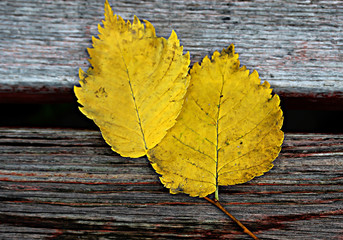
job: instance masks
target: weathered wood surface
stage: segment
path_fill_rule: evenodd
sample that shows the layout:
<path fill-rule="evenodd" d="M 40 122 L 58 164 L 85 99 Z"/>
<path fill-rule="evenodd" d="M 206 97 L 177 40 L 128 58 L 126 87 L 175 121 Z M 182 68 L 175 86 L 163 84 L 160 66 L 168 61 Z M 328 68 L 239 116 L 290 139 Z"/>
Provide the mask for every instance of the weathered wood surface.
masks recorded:
<path fill-rule="evenodd" d="M 298 0 L 276 1 L 259 0 L 255 1 L 238 1 L 224 0 L 218 1 L 198 0 L 194 1 L 176 0 L 138 0 L 109 0 L 115 11 L 126 19 L 132 20 L 134 13 L 141 19 L 147 19 L 153 23 L 159 36 L 168 37 L 172 28 L 176 31 L 186 51 L 191 53 L 192 62 L 200 61 L 203 57 L 234 43 L 242 64 L 246 65 L 250 69 L 257 69 L 263 80 L 268 80 L 278 94 L 293 101 L 294 97 L 316 102 L 324 101 L 327 105 L 336 106 L 343 102 L 343 5 L 341 1 L 302 1 Z M 71 88 L 77 81 L 78 67 L 88 68 L 86 48 L 91 46 L 91 35 L 97 34 L 97 25 L 103 17 L 103 0 L 92 1 L 88 0 L 67 1 L 63 0 L 46 1 L 42 0 L 6 0 L 0 2 L 0 102 L 8 102 L 58 100 L 73 100 Z"/>
<path fill-rule="evenodd" d="M 160 184 L 158 177 L 148 163 L 146 158 L 128 159 L 117 156 L 103 141 L 98 131 L 31 129 L 0 129 L 0 239 L 175 239 L 179 238 L 196 239 L 250 239 L 218 210 L 203 199 L 189 197 L 183 194 L 172 195 Z M 228 210 L 256 233 L 262 239 L 334 239 L 338 240 L 343 238 L 343 135 L 313 134 L 286 134 L 283 150 L 275 163 L 275 167 L 265 175 L 245 184 L 220 188 L 220 199 Z"/>

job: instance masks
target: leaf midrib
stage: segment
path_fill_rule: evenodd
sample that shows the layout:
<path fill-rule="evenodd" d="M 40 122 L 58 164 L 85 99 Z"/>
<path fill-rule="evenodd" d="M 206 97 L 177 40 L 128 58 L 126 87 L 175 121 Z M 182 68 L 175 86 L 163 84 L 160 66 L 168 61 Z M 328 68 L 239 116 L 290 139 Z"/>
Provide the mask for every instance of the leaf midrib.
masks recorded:
<path fill-rule="evenodd" d="M 128 79 L 129 87 L 130 87 L 131 95 L 133 100 L 136 113 L 138 120 L 139 127 L 141 131 L 142 137 L 144 144 L 145 150 L 147 151 L 148 149 L 145 138 L 144 132 L 142 126 L 141 118 L 139 113 L 137 105 L 136 100 L 133 89 L 131 82 L 131 80 L 128 68 L 121 48 L 118 40 L 117 39 L 119 38 L 115 38 L 117 43 L 118 48 L 124 64 L 125 66 L 126 71 Z"/>
<path fill-rule="evenodd" d="M 216 163 L 216 171 L 215 175 L 216 179 L 216 191 L 217 193 L 218 185 L 218 162 L 219 144 L 219 120 L 221 105 L 223 97 L 223 93 L 224 81 L 224 77 L 222 73 L 222 81 L 221 88 L 219 96 L 218 107 L 216 123 L 216 159 L 215 157 Z"/>

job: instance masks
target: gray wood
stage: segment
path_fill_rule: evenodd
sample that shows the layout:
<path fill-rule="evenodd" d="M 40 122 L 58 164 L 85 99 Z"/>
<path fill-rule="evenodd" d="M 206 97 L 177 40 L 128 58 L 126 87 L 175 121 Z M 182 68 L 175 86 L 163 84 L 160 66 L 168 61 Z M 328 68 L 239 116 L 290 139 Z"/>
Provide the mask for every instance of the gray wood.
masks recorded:
<path fill-rule="evenodd" d="M 114 11 L 130 21 L 135 13 L 140 19 L 147 19 L 153 23 L 159 36 L 168 37 L 172 29 L 176 31 L 186 51 L 191 53 L 192 62 L 199 61 L 206 55 L 211 55 L 214 50 L 220 50 L 234 42 L 242 64 L 259 72 L 262 80 L 268 80 L 277 93 L 284 94 L 291 93 L 306 96 L 343 98 L 343 30 L 343 5 L 341 1 L 299 1 L 295 0 L 279 1 L 238 1 L 222 0 L 218 1 L 198 0 L 194 1 L 176 0 L 149 0 L 143 1 L 125 0 L 110 1 Z M 91 35 L 97 34 L 97 25 L 103 17 L 103 0 L 92 1 L 88 0 L 67 1 L 61 0 L 48 1 L 42 0 L 12 0 L 0 2 L 0 92 L 9 98 L 12 91 L 17 92 L 19 87 L 31 86 L 35 92 L 44 91 L 51 87 L 57 88 L 50 91 L 59 94 L 58 88 L 66 88 L 71 93 L 71 86 L 77 83 L 77 74 L 79 66 L 84 69 L 88 68 L 86 48 L 91 46 Z M 30 93 L 24 97 L 30 98 Z"/>
<path fill-rule="evenodd" d="M 123 158 L 117 155 L 105 144 L 98 131 L 35 129 L 10 129 L 0 128 L 0 235 L 0 239 L 158 239 L 174 239 L 178 238 L 199 239 L 250 239 L 218 210 L 203 199 L 193 198 L 183 194 L 171 195 L 160 183 L 157 176 L 145 158 L 133 159 Z M 293 134 L 286 134 L 282 152 L 275 162 L 275 166 L 270 172 L 245 184 L 220 188 L 220 198 L 226 208 L 258 235 L 262 239 L 341 239 L 343 235 L 343 135 L 319 134 Z"/>

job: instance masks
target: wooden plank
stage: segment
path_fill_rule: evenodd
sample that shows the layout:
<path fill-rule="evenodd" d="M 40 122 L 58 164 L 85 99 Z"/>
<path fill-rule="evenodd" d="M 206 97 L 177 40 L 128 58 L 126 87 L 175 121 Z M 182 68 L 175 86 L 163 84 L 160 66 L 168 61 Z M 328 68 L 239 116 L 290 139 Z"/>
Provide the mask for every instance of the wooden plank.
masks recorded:
<path fill-rule="evenodd" d="M 343 104 L 343 30 L 343 6 L 340 1 L 299 1 L 295 0 L 279 1 L 235 1 L 227 0 L 219 1 L 197 0 L 192 1 L 176 0 L 138 0 L 119 0 L 110 2 L 116 12 L 126 19 L 132 19 L 134 14 L 143 19 L 147 19 L 153 23 L 159 36 L 168 37 L 172 28 L 176 31 L 186 51 L 191 53 L 192 63 L 200 61 L 203 57 L 234 43 L 242 64 L 259 71 L 262 80 L 268 80 L 277 92 L 286 99 L 303 98 L 310 104 L 324 101 L 325 107 L 331 104 L 332 100 L 339 106 Z M 77 83 L 78 67 L 88 68 L 86 48 L 91 46 L 91 35 L 97 34 L 97 25 L 103 17 L 103 1 L 80 0 L 74 1 L 57 0 L 53 1 L 35 0 L 0 1 L 0 102 L 33 100 L 42 101 L 46 98 L 50 100 L 72 100 L 71 86 Z M 48 89 L 55 97 L 50 99 L 43 89 Z M 24 86 L 23 91 L 17 91 L 18 86 Z M 55 88 L 61 88 L 63 93 Z M 43 90 L 41 96 L 39 89 Z"/>
<path fill-rule="evenodd" d="M 97 239 L 103 237 L 107 239 L 173 239 L 177 238 L 202 239 L 250 239 L 218 210 L 203 199 L 193 198 L 182 194 L 172 195 L 161 184 L 146 158 L 130 159 L 119 157 L 103 141 L 98 131 L 35 129 L 10 129 L 0 128 L 0 239 L 7 239 L 68 239 Z M 220 188 L 220 198 L 226 208 L 258 235 L 262 239 L 341 239 L 343 235 L 343 135 L 319 134 L 286 134 L 283 150 L 275 163 L 275 167 L 268 173 L 245 184 Z"/>

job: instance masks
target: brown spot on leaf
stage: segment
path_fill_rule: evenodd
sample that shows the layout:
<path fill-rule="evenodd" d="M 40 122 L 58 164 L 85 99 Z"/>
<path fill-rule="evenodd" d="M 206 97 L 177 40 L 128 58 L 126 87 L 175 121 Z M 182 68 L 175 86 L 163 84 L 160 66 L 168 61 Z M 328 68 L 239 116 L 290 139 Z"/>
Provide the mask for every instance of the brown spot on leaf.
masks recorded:
<path fill-rule="evenodd" d="M 98 98 L 102 98 L 102 97 L 106 98 L 108 96 L 106 90 L 105 92 L 105 88 L 101 87 L 95 92 L 95 96 Z"/>

